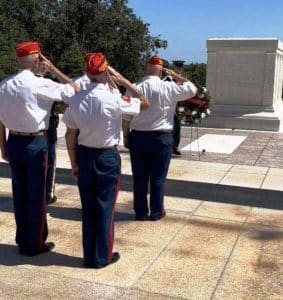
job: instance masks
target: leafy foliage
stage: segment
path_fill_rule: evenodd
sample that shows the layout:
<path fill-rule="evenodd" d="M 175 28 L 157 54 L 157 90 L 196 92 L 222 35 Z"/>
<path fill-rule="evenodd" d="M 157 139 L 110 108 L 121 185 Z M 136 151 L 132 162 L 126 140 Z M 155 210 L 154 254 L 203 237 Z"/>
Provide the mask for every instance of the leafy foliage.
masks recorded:
<path fill-rule="evenodd" d="M 150 55 L 158 51 L 158 49 L 167 47 L 167 42 L 159 37 L 152 37 L 149 32 L 149 25 L 145 23 L 133 13 L 132 9 L 127 6 L 127 0 L 24 0 L 0 0 L 0 81 L 3 77 L 15 72 L 17 68 L 15 56 L 15 46 L 17 42 L 28 40 L 38 40 L 42 45 L 43 51 L 53 62 L 61 67 L 64 72 L 71 76 L 75 76 L 83 73 L 82 58 L 85 53 L 101 51 L 105 54 L 109 62 L 116 68 L 132 80 L 139 78 L 143 71 L 143 65 Z"/>
<path fill-rule="evenodd" d="M 206 64 L 202 63 L 190 63 L 192 64 L 184 65 L 184 72 L 188 77 L 193 82 L 200 86 L 205 86 L 206 84 Z"/>

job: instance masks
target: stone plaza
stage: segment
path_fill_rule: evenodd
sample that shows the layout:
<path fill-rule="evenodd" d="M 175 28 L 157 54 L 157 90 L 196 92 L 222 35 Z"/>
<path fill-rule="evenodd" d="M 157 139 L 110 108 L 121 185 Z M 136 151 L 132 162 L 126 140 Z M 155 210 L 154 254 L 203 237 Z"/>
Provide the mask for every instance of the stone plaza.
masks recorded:
<path fill-rule="evenodd" d="M 70 174 L 70 167 L 63 137 L 64 129 L 62 125 L 58 148 L 57 192 L 58 202 L 48 207 L 49 239 L 57 244 L 53 252 L 30 258 L 19 255 L 14 240 L 15 228 L 12 204 L 9 169 L 6 163 L 1 162 L 0 193 L 0 283 L 0 299 L 282 299 L 283 275 L 282 245 L 283 237 L 283 154 L 278 159 L 278 168 L 276 158 L 268 161 L 271 151 L 282 149 L 283 143 L 283 133 L 199 129 L 199 137 L 209 134 L 246 136 L 245 140 L 231 154 L 191 151 L 189 145 L 196 139 L 185 131 L 182 140 L 183 155 L 182 159 L 172 159 L 167 181 L 165 201 L 167 217 L 158 222 L 135 222 L 132 207 L 132 187 L 131 170 L 128 152 L 121 146 L 122 166 L 122 177 L 121 190 L 118 196 L 115 217 L 115 241 L 114 248 L 121 253 L 121 259 L 118 263 L 101 270 L 90 270 L 82 267 L 81 223 L 80 201 L 75 181 Z"/>

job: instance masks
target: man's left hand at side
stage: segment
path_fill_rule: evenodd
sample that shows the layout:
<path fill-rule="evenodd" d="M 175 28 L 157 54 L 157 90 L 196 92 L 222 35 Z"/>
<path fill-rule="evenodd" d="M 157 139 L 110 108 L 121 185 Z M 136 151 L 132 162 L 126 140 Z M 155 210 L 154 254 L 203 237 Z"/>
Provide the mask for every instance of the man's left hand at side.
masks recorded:
<path fill-rule="evenodd" d="M 1 158 L 6 161 L 9 162 L 9 159 L 7 151 L 3 151 L 5 152 L 1 152 Z"/>

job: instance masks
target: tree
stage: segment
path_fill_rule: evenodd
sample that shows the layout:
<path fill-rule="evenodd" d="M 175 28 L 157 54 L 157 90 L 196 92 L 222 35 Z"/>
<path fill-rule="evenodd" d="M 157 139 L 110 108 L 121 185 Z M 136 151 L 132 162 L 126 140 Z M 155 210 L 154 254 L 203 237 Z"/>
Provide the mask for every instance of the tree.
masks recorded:
<path fill-rule="evenodd" d="M 152 37 L 149 32 L 149 24 L 146 24 L 134 14 L 131 8 L 127 7 L 127 0 L 51 0 L 1 0 L 0 5 L 0 34 L 1 38 L 0 57 L 1 70 L 0 78 L 15 72 L 15 53 L 14 49 L 17 42 L 30 39 L 40 41 L 44 52 L 54 63 L 59 65 L 68 75 L 75 76 L 82 72 L 82 58 L 85 53 L 100 51 L 104 53 L 111 64 L 133 81 L 142 75 L 143 65 L 150 55 L 161 48 L 166 48 L 167 42 L 159 37 Z"/>
<path fill-rule="evenodd" d="M 185 65 L 184 68 L 184 72 L 192 81 L 193 82 L 200 85 L 201 86 L 205 86 L 206 84 L 206 64 L 204 63 L 190 63 L 189 65 Z"/>

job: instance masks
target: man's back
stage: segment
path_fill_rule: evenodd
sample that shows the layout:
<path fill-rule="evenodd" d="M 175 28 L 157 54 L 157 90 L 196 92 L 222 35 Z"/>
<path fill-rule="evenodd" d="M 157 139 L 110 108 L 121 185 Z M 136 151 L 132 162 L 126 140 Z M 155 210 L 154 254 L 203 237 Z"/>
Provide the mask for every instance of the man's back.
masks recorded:
<path fill-rule="evenodd" d="M 74 94 L 73 88 L 67 84 L 60 84 L 44 78 L 35 76 L 30 70 L 22 70 L 17 74 L 3 81 L 0 86 L 0 93 L 1 97 L 0 104 L 0 119 L 5 126 L 11 130 L 25 132 L 34 132 L 48 128 L 50 111 L 54 101 L 61 101 Z"/>
<path fill-rule="evenodd" d="M 156 76 L 146 76 L 135 86 L 149 99 L 150 107 L 145 111 L 143 111 L 138 115 L 133 118 L 131 122 L 131 128 L 137 130 L 142 130 L 146 131 L 155 130 L 172 130 L 172 126 L 173 118 L 177 101 L 181 101 L 185 98 L 189 98 L 193 96 L 195 88 L 190 82 L 185 83 L 182 85 L 178 85 L 174 82 L 166 82 L 162 80 Z"/>
<path fill-rule="evenodd" d="M 87 146 L 100 148 L 112 146 L 118 144 L 120 137 L 121 117 L 123 113 L 127 112 L 138 113 L 139 111 L 140 101 L 136 98 L 131 98 L 132 104 L 136 103 L 134 106 L 121 99 L 121 94 L 116 91 L 110 91 L 107 84 L 97 83 L 91 83 L 87 90 L 83 90 L 71 98 L 69 107 L 64 115 L 64 119 L 72 123 L 68 125 L 79 129 L 80 133 L 78 137 L 78 143 Z"/>
<path fill-rule="evenodd" d="M 74 82 L 78 85 L 81 90 L 85 90 L 88 89 L 89 85 L 91 84 L 91 80 L 90 79 L 87 75 L 88 74 L 85 74 L 79 77 L 74 79 Z"/>
<path fill-rule="evenodd" d="M 40 79 L 35 76 L 29 71 L 25 70 L 5 80 L 0 86 L 0 91 L 1 99 L 0 118 L 4 125 L 11 130 L 26 132 L 31 132 L 38 131 L 38 126 L 46 116 L 47 112 L 40 107 L 35 96 L 36 88 L 39 84 Z"/>

